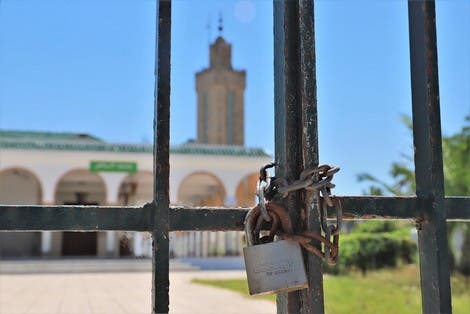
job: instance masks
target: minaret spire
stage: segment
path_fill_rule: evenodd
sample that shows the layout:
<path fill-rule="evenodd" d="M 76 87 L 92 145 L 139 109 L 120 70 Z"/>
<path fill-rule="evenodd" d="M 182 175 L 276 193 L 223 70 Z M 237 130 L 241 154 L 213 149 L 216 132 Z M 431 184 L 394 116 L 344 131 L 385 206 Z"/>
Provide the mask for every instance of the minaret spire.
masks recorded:
<path fill-rule="evenodd" d="M 244 145 L 244 95 L 246 84 L 246 72 L 233 69 L 231 62 L 232 58 L 232 45 L 222 37 L 223 25 L 223 21 L 220 13 L 216 30 L 219 34 L 213 43 L 211 43 L 209 50 L 209 67 L 201 71 L 196 74 L 196 83 L 198 114 L 198 131 L 197 142 L 201 143 L 219 145 Z"/>
<path fill-rule="evenodd" d="M 221 11 L 219 14 L 218 24 L 219 22 L 218 26 L 219 36 L 222 36 L 223 28 L 223 17 Z"/>
<path fill-rule="evenodd" d="M 209 14 L 208 19 L 206 26 L 206 27 L 208 38 L 208 43 L 212 42 L 211 41 L 211 17 Z"/>

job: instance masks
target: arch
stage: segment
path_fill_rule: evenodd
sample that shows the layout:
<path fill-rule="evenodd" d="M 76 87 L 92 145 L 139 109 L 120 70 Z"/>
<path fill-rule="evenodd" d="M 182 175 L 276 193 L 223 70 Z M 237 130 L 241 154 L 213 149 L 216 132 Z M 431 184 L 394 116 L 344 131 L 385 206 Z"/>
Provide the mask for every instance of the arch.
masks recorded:
<path fill-rule="evenodd" d="M 178 189 L 178 203 L 186 205 L 199 206 L 223 206 L 226 195 L 226 191 L 223 182 L 215 175 L 208 172 L 201 171 L 199 172 L 194 172 L 186 176 L 182 181 Z"/>
<path fill-rule="evenodd" d="M 56 204 L 63 205 L 72 204 L 95 205 L 105 205 L 106 203 L 107 188 L 104 180 L 99 174 L 93 173 L 86 169 L 73 169 L 68 171 L 59 178 L 56 184 L 54 196 Z"/>
<path fill-rule="evenodd" d="M 256 188 L 257 182 L 259 178 L 259 173 L 251 173 L 242 178 L 238 184 L 236 190 L 236 194 L 237 206 L 244 207 L 253 207 L 256 203 Z"/>
<path fill-rule="evenodd" d="M 55 203 L 61 205 L 105 205 L 107 190 L 105 182 L 101 176 L 86 169 L 72 169 L 61 176 L 56 185 L 55 190 Z M 52 256 L 106 256 L 106 232 L 63 232 L 61 233 L 54 233 L 52 241 L 53 245 L 51 250 Z"/>
<path fill-rule="evenodd" d="M 0 204 L 17 205 L 35 205 L 42 204 L 43 194 L 43 186 L 37 175 L 32 171 L 22 167 L 10 167 L 0 171 Z M 28 193 L 25 191 L 29 189 Z"/>
<path fill-rule="evenodd" d="M 119 186 L 118 195 L 118 200 L 119 204 L 124 206 L 133 205 L 142 205 L 148 202 L 151 202 L 153 198 L 153 174 L 151 171 L 147 171 L 143 170 L 145 171 L 141 171 L 127 175 L 121 182 Z"/>
<path fill-rule="evenodd" d="M 0 204 L 17 205 L 37 205 L 42 203 L 42 185 L 36 174 L 29 170 L 21 167 L 13 167 L 0 170 Z M 39 256 L 41 253 L 41 232 L 5 232 L 0 234 L 0 257 L 24 257 Z"/>

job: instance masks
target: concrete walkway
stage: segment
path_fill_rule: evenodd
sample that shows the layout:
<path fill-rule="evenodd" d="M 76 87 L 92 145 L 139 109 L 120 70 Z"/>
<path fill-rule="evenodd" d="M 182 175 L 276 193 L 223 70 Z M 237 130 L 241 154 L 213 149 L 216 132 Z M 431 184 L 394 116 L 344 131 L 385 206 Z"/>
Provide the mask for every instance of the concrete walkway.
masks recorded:
<path fill-rule="evenodd" d="M 132 273 L 84 273 L 62 274 L 0 274 L 0 314 L 54 314 L 112 314 L 129 313 L 136 314 L 150 313 L 151 305 L 151 272 L 136 272 Z M 245 278 L 245 271 L 184 271 L 184 272 L 170 272 L 170 313 L 263 313 L 276 313 L 275 302 L 248 298 L 230 291 L 191 283 L 192 278 Z"/>
<path fill-rule="evenodd" d="M 104 273 L 109 272 L 113 273 L 128 272 L 151 272 L 152 268 L 152 264 L 151 259 L 98 259 L 89 258 L 87 259 L 42 259 L 20 260 L 0 260 L 0 274 L 22 274 L 45 273 L 49 274 L 54 273 Z M 182 271 L 199 270 L 200 268 L 177 259 L 170 259 L 169 266 L 170 271 Z"/>

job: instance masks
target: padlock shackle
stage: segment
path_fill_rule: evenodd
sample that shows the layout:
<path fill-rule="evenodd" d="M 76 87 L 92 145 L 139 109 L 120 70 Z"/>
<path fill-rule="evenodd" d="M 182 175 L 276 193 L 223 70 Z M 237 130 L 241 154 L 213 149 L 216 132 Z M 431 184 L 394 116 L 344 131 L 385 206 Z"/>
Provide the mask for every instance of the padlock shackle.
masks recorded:
<path fill-rule="evenodd" d="M 269 215 L 273 218 L 271 228 L 270 236 L 275 236 L 278 232 L 282 233 L 291 234 L 293 233 L 293 229 L 291 221 L 289 215 L 286 210 L 283 206 L 275 203 L 268 202 L 266 204 L 266 208 Z M 261 209 L 258 205 L 250 210 L 247 214 L 245 218 L 245 232 L 248 246 L 259 244 L 259 232 L 261 228 L 263 220 L 261 214 Z M 281 231 L 278 227 L 280 222 Z"/>
<path fill-rule="evenodd" d="M 254 235 L 252 231 L 254 228 L 255 221 L 253 218 L 255 214 L 256 216 L 255 209 L 259 207 L 255 207 L 255 208 L 250 209 L 245 218 L 245 223 L 244 221 L 245 228 L 245 232 L 247 243 L 248 246 L 252 246 L 255 245 L 254 240 Z"/>
<path fill-rule="evenodd" d="M 279 226 L 279 217 L 271 212 L 268 212 L 269 217 L 270 215 L 271 221 L 271 227 L 269 232 L 269 236 L 260 238 L 260 233 L 265 220 L 262 214 L 258 216 L 258 218 L 256 222 L 256 227 L 254 231 L 253 232 L 253 238 L 256 243 L 254 244 L 259 244 L 261 240 L 265 240 L 260 243 L 272 242 L 274 240 L 274 236 L 277 234 Z"/>

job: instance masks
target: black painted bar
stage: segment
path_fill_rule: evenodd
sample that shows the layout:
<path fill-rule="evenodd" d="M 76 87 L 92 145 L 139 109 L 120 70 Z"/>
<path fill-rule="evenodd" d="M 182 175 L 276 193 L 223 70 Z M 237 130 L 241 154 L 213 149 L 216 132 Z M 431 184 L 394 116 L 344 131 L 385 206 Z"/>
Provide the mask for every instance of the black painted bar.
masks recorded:
<path fill-rule="evenodd" d="M 43 230 L 52 231 L 101 231 L 108 230 L 123 231 L 127 230 L 132 231 L 151 231 L 151 224 L 152 210 L 151 206 L 139 207 L 119 207 L 97 206 L 81 206 L 77 205 L 69 206 L 47 206 L 7 205 L 0 205 L 0 231 L 39 231 Z"/>
<path fill-rule="evenodd" d="M 300 172 L 300 162 L 301 154 L 296 152 L 300 150 L 299 133 L 292 130 L 292 124 L 300 126 L 300 114 L 294 109 L 293 102 L 300 102 L 298 91 L 298 76 L 299 62 L 297 54 L 298 16 L 298 6 L 297 1 L 273 0 L 274 16 L 274 84 L 275 140 L 275 159 L 278 164 L 276 168 L 276 175 L 285 177 L 292 181 Z M 277 313 L 300 313 L 300 292 L 295 292 L 277 294 Z M 300 208 L 300 201 L 296 193 L 291 193 L 283 204 L 288 208 L 294 226 L 296 226 L 300 216 L 293 208 Z"/>
<path fill-rule="evenodd" d="M 446 217 L 447 221 L 470 221 L 470 197 L 446 197 L 445 200 Z"/>
<path fill-rule="evenodd" d="M 451 313 L 450 283 L 447 251 L 446 220 L 470 221 L 470 197 L 444 197 L 436 38 L 434 1 L 412 0 L 409 4 L 410 46 L 414 133 L 417 197 L 342 196 L 337 198 L 342 202 L 344 220 L 371 219 L 413 219 L 419 221 L 419 232 L 421 287 L 424 313 Z M 214 231 L 242 230 L 247 208 L 169 207 L 169 164 L 171 1 L 160 0 L 157 5 L 156 76 L 155 107 L 154 172 L 154 202 L 138 207 L 99 206 L 32 206 L 0 205 L 0 231 L 96 231 L 111 230 L 134 231 L 151 231 L 154 240 L 152 270 L 152 313 L 169 313 L 169 231 L 209 230 Z M 275 129 L 276 161 L 281 162 L 275 173 L 291 180 L 296 179 L 303 168 L 318 165 L 314 24 L 313 0 L 274 1 L 275 75 Z M 278 313 L 314 313 L 323 312 L 323 287 L 319 261 L 314 257 L 309 256 L 307 264 L 311 289 L 307 292 L 278 295 Z M 319 226 L 316 208 L 317 195 L 292 193 L 285 203 L 294 222 L 301 220 L 298 208 L 308 208 L 308 228 L 319 231 Z"/>
<path fill-rule="evenodd" d="M 418 199 L 415 197 L 396 197 L 374 196 L 336 196 L 335 198 L 339 200 L 342 206 L 343 212 L 343 219 L 407 219 L 420 218 L 421 216 L 418 210 L 422 204 L 418 204 Z M 425 203 L 427 200 L 420 200 L 421 203 Z"/>
<path fill-rule="evenodd" d="M 248 210 L 247 208 L 227 208 L 193 207 L 172 207 L 170 210 L 170 226 L 172 231 L 185 231 L 196 230 L 215 231 L 244 230 L 244 220 Z"/>
<path fill-rule="evenodd" d="M 319 163 L 318 130 L 317 103 L 316 68 L 315 41 L 314 14 L 314 4 L 313 0 L 300 0 L 298 9 L 300 68 L 298 87 L 300 92 L 300 98 L 299 109 L 301 113 L 301 124 L 296 128 L 301 130 L 302 164 L 302 169 L 311 169 L 317 167 Z M 301 291 L 301 305 L 302 313 L 319 313 L 324 312 L 324 299 L 322 261 L 318 256 L 310 253 L 304 252 L 306 263 L 306 267 L 309 280 L 309 288 Z M 306 208 L 306 220 L 303 225 L 305 229 L 311 230 L 320 235 L 321 229 L 320 218 L 318 214 L 319 195 L 318 191 L 303 191 L 304 195 L 302 199 L 302 208 Z M 321 250 L 320 243 L 316 242 L 316 247 Z"/>
<path fill-rule="evenodd" d="M 452 313 L 451 299 L 450 276 L 448 257 L 448 248 L 446 226 L 446 216 L 444 194 L 444 185 L 439 97 L 437 50 L 435 15 L 435 2 L 430 0 L 413 0 L 408 2 L 409 20 L 411 77 L 413 113 L 413 133 L 415 152 L 415 164 L 416 192 L 418 199 L 426 199 L 430 201 L 421 209 L 424 214 L 423 221 L 418 229 L 421 286 L 423 313 Z"/>
<path fill-rule="evenodd" d="M 121 231 L 153 231 L 152 214 L 153 202 L 142 207 L 81 206 L 56 206 L 0 205 L 0 231 L 39 231 L 43 230 L 54 231 L 104 231 L 108 230 Z M 343 220 L 396 219 L 416 219 L 425 216 L 419 214 L 419 210 L 432 202 L 413 197 L 351 196 L 336 197 L 341 201 L 343 209 Z M 186 207 L 176 206 L 169 206 L 170 231 L 187 231 L 194 230 L 217 231 L 243 230 L 243 220 L 249 208 Z M 470 221 L 470 197 L 446 197 L 447 221 Z"/>
<path fill-rule="evenodd" d="M 152 276 L 152 313 L 169 313 L 169 204 L 169 175 L 170 171 L 169 156 L 170 114 L 170 84 L 171 62 L 171 0 L 159 0 L 157 4 L 157 11 L 156 54 L 155 61 L 156 71 L 154 135 L 154 209 L 152 237 L 153 241 Z"/>
<path fill-rule="evenodd" d="M 302 1 L 274 1 L 274 39 L 275 121 L 275 158 L 278 163 L 276 170 L 276 175 L 285 177 L 290 181 L 297 179 L 305 166 L 318 166 L 317 120 L 316 115 L 316 102 L 313 0 Z M 307 257 L 307 270 L 310 288 L 307 292 L 299 291 L 278 294 L 277 303 L 277 313 L 319 313 L 324 312 L 321 261 L 314 257 Z M 307 227 L 318 232 L 320 228 L 316 205 L 316 194 L 308 193 L 305 198 L 301 198 L 301 192 L 291 193 L 283 202 L 289 212 L 293 225 L 298 232 Z M 306 215 L 301 215 L 301 208 L 308 208 Z M 301 217 L 306 217 L 308 221 L 301 221 Z"/>

